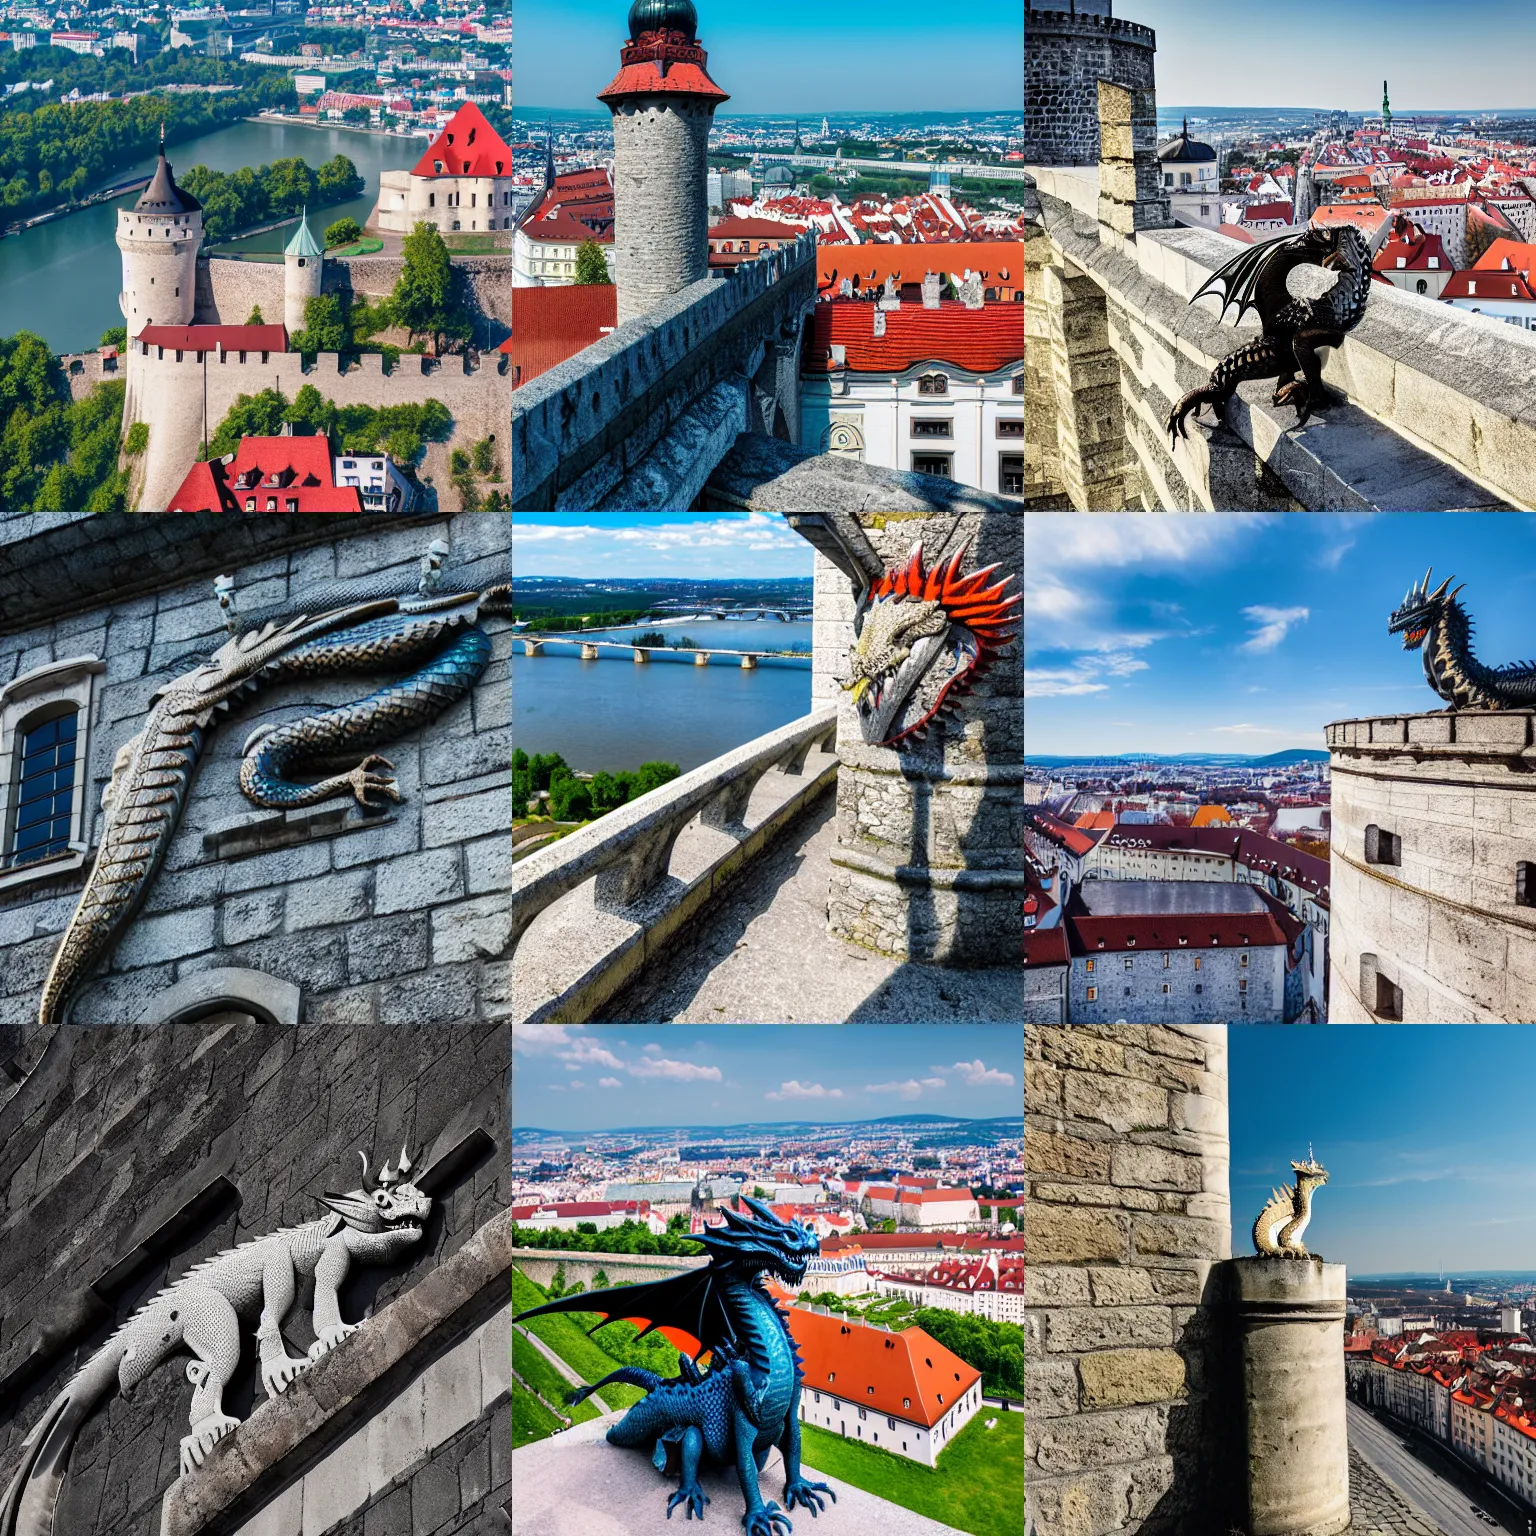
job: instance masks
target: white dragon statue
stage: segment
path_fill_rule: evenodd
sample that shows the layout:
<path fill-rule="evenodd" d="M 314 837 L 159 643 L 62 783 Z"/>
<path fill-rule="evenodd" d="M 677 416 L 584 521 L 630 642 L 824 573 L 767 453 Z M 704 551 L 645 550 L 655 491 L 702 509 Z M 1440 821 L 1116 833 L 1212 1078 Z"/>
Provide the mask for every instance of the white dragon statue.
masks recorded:
<path fill-rule="evenodd" d="M 1313 1257 L 1300 1239 L 1310 1220 L 1314 1190 L 1329 1182 L 1327 1170 L 1315 1161 L 1310 1148 L 1306 1162 L 1292 1161 L 1291 1166 L 1296 1175 L 1295 1188 L 1282 1187 L 1275 1189 L 1254 1224 L 1252 1236 L 1257 1253 L 1263 1256 L 1305 1258 Z"/>
<path fill-rule="evenodd" d="M 77 1371 L 23 1441 L 21 1463 L 0 1504 L 0 1536 L 55 1536 L 54 1512 L 78 1430 L 92 1409 L 117 1386 L 126 1396 L 172 1354 L 191 1351 L 186 1370 L 193 1387 L 189 1434 L 180 1441 L 182 1475 L 202 1464 L 210 1449 L 241 1423 L 223 1408 L 222 1392 L 240 1363 L 242 1321 L 260 1313 L 256 1332 L 263 1387 L 272 1399 L 358 1327 L 341 1319 L 338 1292 L 353 1262 L 389 1264 L 421 1239 L 432 1200 L 411 1182 L 412 1163 L 403 1147 L 397 1167 L 385 1166 L 373 1180 L 363 1153 L 362 1187 L 345 1194 L 320 1196 L 331 1214 L 251 1240 L 201 1262 L 135 1312 Z M 314 1278 L 313 1326 L 316 1337 L 305 1358 L 290 1357 L 279 1329 L 294 1303 L 299 1277 Z"/>

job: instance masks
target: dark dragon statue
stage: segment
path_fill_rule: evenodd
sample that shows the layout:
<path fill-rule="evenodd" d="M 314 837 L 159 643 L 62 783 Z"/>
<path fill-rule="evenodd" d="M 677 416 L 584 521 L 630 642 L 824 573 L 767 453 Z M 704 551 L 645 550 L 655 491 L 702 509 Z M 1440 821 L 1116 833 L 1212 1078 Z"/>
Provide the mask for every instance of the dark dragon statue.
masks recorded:
<path fill-rule="evenodd" d="M 1347 226 L 1309 229 L 1250 247 L 1210 276 L 1190 300 L 1191 305 L 1208 293 L 1220 293 L 1223 317 L 1230 306 L 1238 306 L 1238 324 L 1250 309 L 1258 314 L 1263 334 L 1229 354 L 1213 371 L 1207 385 L 1187 392 L 1171 410 L 1167 425 L 1173 443 L 1187 434 L 1187 419 L 1208 404 L 1222 414 L 1240 382 L 1276 377 L 1272 403 L 1298 409 L 1297 427 L 1304 426 L 1313 411 L 1340 398 L 1323 383 L 1320 347 L 1337 347 L 1365 314 L 1372 277 L 1370 250 L 1357 228 Z M 1294 268 L 1313 264 L 1338 274 L 1334 285 L 1319 298 L 1296 298 L 1288 291 L 1287 280 Z"/>
<path fill-rule="evenodd" d="M 785 1317 L 762 1287 L 767 1272 L 793 1288 L 804 1279 L 808 1259 L 819 1253 L 819 1241 L 805 1226 L 780 1220 L 768 1206 L 742 1195 L 750 1217 L 724 1208 L 725 1223 L 696 1234 L 709 1253 L 709 1265 L 662 1281 L 577 1294 L 522 1312 L 513 1321 L 556 1312 L 598 1313 L 604 1318 L 591 1332 L 619 1319 L 645 1323 L 641 1336 L 661 1327 L 698 1344 L 693 1355 L 679 1351 L 679 1376 L 667 1380 L 648 1370 L 626 1366 L 569 1395 L 572 1404 L 613 1381 L 643 1388 L 648 1395 L 607 1431 L 608 1442 L 618 1447 L 651 1447 L 656 1469 L 679 1478 L 679 1488 L 668 1500 L 667 1514 L 684 1504 L 687 1518 L 703 1518 L 708 1499 L 697 1480 L 702 1458 L 735 1467 L 747 1508 L 741 1522 L 747 1536 L 789 1536 L 793 1526 L 785 1511 L 762 1497 L 758 1479 L 769 1450 L 777 1444 L 785 1461 L 785 1510 L 801 1503 L 815 1516 L 834 1490 L 803 1477 L 798 1409 L 803 1372 Z M 709 1368 L 702 1373 L 695 1362 L 708 1350 Z"/>
<path fill-rule="evenodd" d="M 102 803 L 106 813 L 94 865 L 56 953 L 41 996 L 39 1015 L 45 1038 L 59 1028 L 77 991 L 122 934 L 164 862 L 208 735 L 218 723 L 257 694 L 281 682 L 346 674 L 393 675 L 385 685 L 346 704 L 273 727 L 261 727 L 247 738 L 239 772 L 240 790 L 254 806 L 277 809 L 297 808 L 348 795 L 364 806 L 400 797 L 387 760 L 370 750 L 427 724 L 470 690 L 490 660 L 490 640 L 478 621 L 486 615 L 510 615 L 510 585 L 465 589 L 447 580 L 442 565 L 448 546 L 435 540 L 421 562 L 421 574 L 331 583 L 245 617 L 236 614 L 233 582 L 223 577 L 214 585 L 230 638 L 211 655 L 184 658 L 182 671 L 156 691 L 139 733 L 119 749 Z"/>
<path fill-rule="evenodd" d="M 1472 620 L 1456 596 L 1463 587 L 1450 588 L 1450 578 L 1430 592 L 1430 570 L 1422 582 L 1410 588 L 1388 622 L 1388 634 L 1402 634 L 1404 650 L 1420 650 L 1426 682 L 1453 709 L 1497 710 L 1536 707 L 1536 663 L 1525 662 L 1496 667 L 1485 666 L 1471 653 Z"/>
<path fill-rule="evenodd" d="M 261 1379 L 268 1398 L 274 1398 L 360 1326 L 341 1319 L 339 1293 L 353 1263 L 390 1264 L 421 1240 L 433 1201 L 411 1182 L 412 1162 L 403 1147 L 397 1168 L 386 1165 L 373 1180 L 364 1154 L 361 1188 L 320 1197 L 329 1213 L 302 1225 L 280 1229 L 203 1260 L 133 1313 L 77 1371 L 23 1440 L 20 1466 L 0 1501 L 0 1536 L 68 1536 L 55 1522 L 55 1509 L 81 1425 L 96 1406 L 118 1389 L 127 1396 L 170 1357 L 190 1352 L 185 1374 L 193 1386 L 190 1433 L 180 1441 L 182 1475 L 202 1464 L 213 1446 L 240 1425 L 223 1406 L 223 1391 L 240 1364 L 243 1328 L 255 1319 Z M 312 1278 L 314 1342 L 303 1357 L 289 1357 L 281 1330 L 302 1282 Z"/>

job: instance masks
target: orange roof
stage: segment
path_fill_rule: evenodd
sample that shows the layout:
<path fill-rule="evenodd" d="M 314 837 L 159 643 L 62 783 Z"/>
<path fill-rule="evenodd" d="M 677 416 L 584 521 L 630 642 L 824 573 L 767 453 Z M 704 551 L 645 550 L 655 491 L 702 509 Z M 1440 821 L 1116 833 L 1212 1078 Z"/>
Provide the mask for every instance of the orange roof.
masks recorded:
<path fill-rule="evenodd" d="M 168 505 L 170 511 L 362 512 L 361 491 L 355 486 L 339 487 L 335 485 L 329 439 L 322 435 L 302 437 L 243 437 L 237 452 L 217 460 L 194 464 Z"/>
<path fill-rule="evenodd" d="M 986 303 L 980 309 L 968 309 L 963 303 L 943 301 L 937 309 L 909 306 L 884 312 L 867 300 L 837 300 L 817 303 L 804 353 L 803 372 L 823 374 L 845 365 L 851 372 L 897 373 L 924 362 L 943 361 L 973 373 L 993 373 L 1018 361 L 1023 357 L 1024 305 L 1007 302 Z M 843 347 L 845 364 L 832 361 L 831 346 Z M 876 315 L 884 319 L 884 335 L 875 335 Z"/>
<path fill-rule="evenodd" d="M 818 290 L 836 293 L 843 279 L 850 279 L 855 291 L 882 286 L 888 274 L 899 284 L 920 283 L 928 272 L 953 276 L 958 284 L 967 270 L 981 273 L 984 285 L 1022 286 L 1023 242 L 991 241 L 907 244 L 865 244 L 818 252 Z"/>
<path fill-rule="evenodd" d="M 510 177 L 512 173 L 512 154 L 509 147 L 492 126 L 477 105 L 466 102 L 454 115 L 414 167 L 411 174 L 425 177 L 440 176 Z"/>
<path fill-rule="evenodd" d="M 1387 210 L 1375 201 L 1357 204 L 1331 204 L 1320 208 L 1311 216 L 1310 223 L 1315 227 L 1349 224 L 1360 228 L 1368 234 L 1375 232 L 1388 217 Z"/>
<path fill-rule="evenodd" d="M 950 1203 L 958 1201 L 971 1201 L 974 1197 L 969 1188 L 935 1189 L 921 1189 L 903 1188 L 900 1192 L 900 1203 Z"/>
<path fill-rule="evenodd" d="M 802 233 L 802 227 L 760 218 L 728 216 L 709 228 L 708 235 L 710 239 L 752 238 L 757 239 L 773 239 L 792 242 Z"/>
<path fill-rule="evenodd" d="M 1115 824 L 1115 816 L 1111 811 L 1105 810 L 1081 813 L 1072 824 L 1077 827 L 1088 830 L 1111 829 Z"/>
<path fill-rule="evenodd" d="M 1504 237 L 1495 239 L 1485 252 L 1472 264 L 1473 270 L 1484 271 L 1512 270 L 1526 275 L 1528 279 L 1536 262 L 1536 244 L 1523 243 Z"/>
<path fill-rule="evenodd" d="M 616 288 L 611 284 L 577 284 L 556 286 L 512 289 L 512 334 L 502 348 L 512 360 L 514 388 L 539 376 L 598 340 L 616 326 Z"/>
<path fill-rule="evenodd" d="M 802 1358 L 805 1388 L 828 1392 L 874 1411 L 932 1427 L 980 1380 L 980 1373 L 916 1326 L 895 1334 L 790 1306 L 787 1310 L 789 1329 Z"/>
<path fill-rule="evenodd" d="M 1221 824 L 1230 824 L 1232 819 L 1224 807 L 1219 805 L 1202 805 L 1196 811 L 1190 822 L 1191 827 L 1203 827 Z"/>

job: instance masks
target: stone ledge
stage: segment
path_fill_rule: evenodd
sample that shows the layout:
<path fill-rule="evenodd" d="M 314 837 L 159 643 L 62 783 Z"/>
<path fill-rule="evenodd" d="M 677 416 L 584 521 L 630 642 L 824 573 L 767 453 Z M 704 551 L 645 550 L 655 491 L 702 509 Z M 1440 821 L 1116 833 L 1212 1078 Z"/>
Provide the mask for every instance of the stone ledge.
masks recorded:
<path fill-rule="evenodd" d="M 1325 739 L 1332 755 L 1369 759 L 1405 759 L 1417 762 L 1481 760 L 1498 763 L 1516 773 L 1536 773 L 1536 709 L 1497 711 L 1457 710 L 1335 721 L 1325 726 Z"/>
<path fill-rule="evenodd" d="M 505 1305 L 510 1278 L 513 1224 L 509 1210 L 492 1217 L 466 1244 L 302 1375 L 279 1399 L 263 1401 L 240 1427 L 215 1446 L 202 1466 L 172 1485 L 163 1502 L 161 1536 L 224 1536 L 239 1529 L 311 1471 L 384 1410 L 440 1357 L 461 1343 Z"/>
<path fill-rule="evenodd" d="M 513 1536 L 671 1536 L 679 1527 L 667 1519 L 667 1501 L 677 1482 L 658 1473 L 644 1450 L 613 1447 L 605 1439 L 608 1428 L 623 1416 L 615 1412 L 513 1451 Z M 827 1482 L 837 1494 L 819 1518 L 798 1507 L 791 1516 L 797 1536 L 824 1527 L 828 1536 L 955 1536 L 955 1529 L 818 1472 L 815 1480 Z M 716 1526 L 726 1531 L 737 1531 L 744 1503 L 735 1470 L 705 1461 L 699 1479 L 711 1502 L 707 1511 Z M 763 1496 L 782 1506 L 784 1475 L 782 1456 L 776 1448 L 770 1451 L 760 1476 Z"/>
<path fill-rule="evenodd" d="M 203 834 L 203 851 L 215 860 L 235 860 L 321 838 L 388 825 L 398 819 L 398 812 L 388 808 L 363 809 L 360 805 L 336 799 L 316 805 L 287 810 L 263 810 L 231 817 L 208 827 Z"/>

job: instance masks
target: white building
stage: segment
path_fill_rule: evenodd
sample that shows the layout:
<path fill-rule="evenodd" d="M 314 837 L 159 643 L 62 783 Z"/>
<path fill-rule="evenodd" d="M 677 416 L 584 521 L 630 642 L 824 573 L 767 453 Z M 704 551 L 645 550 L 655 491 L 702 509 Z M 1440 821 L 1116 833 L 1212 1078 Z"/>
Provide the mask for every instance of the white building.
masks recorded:
<path fill-rule="evenodd" d="M 378 198 L 368 224 L 381 231 L 409 234 L 419 222 L 429 223 L 443 232 L 511 230 L 513 223 L 512 152 L 476 105 L 467 101 L 455 113 L 412 170 L 382 171 Z"/>
<path fill-rule="evenodd" d="M 802 1289 L 818 1295 L 829 1291 L 840 1296 L 861 1295 L 877 1289 L 862 1253 L 858 1252 L 828 1257 L 824 1255 L 809 1259 Z"/>
<path fill-rule="evenodd" d="M 333 482 L 339 486 L 356 486 L 360 491 L 365 511 L 394 513 L 412 510 L 414 490 L 386 453 L 336 455 L 333 465 Z"/>
<path fill-rule="evenodd" d="M 904 1296 L 916 1306 L 980 1315 L 996 1321 L 1024 1324 L 1024 1281 L 1022 1260 L 1006 1255 L 1000 1264 L 997 1252 L 990 1251 L 978 1259 L 948 1260 L 916 1274 L 877 1270 L 870 1273 L 871 1287 L 877 1292 Z"/>
<path fill-rule="evenodd" d="M 1522 1333 L 1521 1318 L 1521 1310 L 1517 1307 L 1507 1307 L 1501 1307 L 1500 1316 L 1500 1331 L 1508 1333 Z"/>
<path fill-rule="evenodd" d="M 752 199 L 752 185 L 750 171 L 722 171 L 710 170 L 707 175 L 707 188 L 708 204 L 711 211 L 723 211 L 732 199 Z"/>
<path fill-rule="evenodd" d="M 903 1227 L 956 1229 L 981 1220 L 977 1201 L 969 1189 L 907 1189 L 900 1190 L 897 1208 L 897 1221 Z"/>

